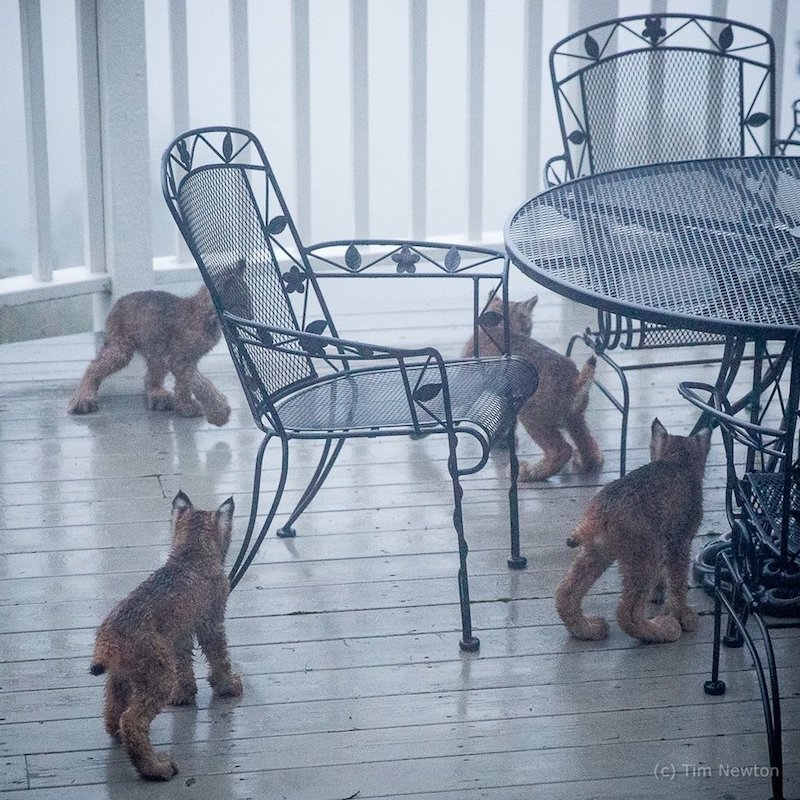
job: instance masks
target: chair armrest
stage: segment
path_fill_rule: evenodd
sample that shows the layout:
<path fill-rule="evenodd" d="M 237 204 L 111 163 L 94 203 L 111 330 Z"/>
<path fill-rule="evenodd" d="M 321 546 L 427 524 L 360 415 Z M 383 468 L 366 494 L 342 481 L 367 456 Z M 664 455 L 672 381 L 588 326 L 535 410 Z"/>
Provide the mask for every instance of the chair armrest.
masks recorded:
<path fill-rule="evenodd" d="M 431 347 L 421 348 L 395 348 L 322 334 L 327 324 L 324 320 L 313 321 L 307 325 L 304 331 L 282 328 L 235 316 L 225 311 L 223 316 L 226 323 L 236 330 L 236 335 L 244 343 L 297 355 L 299 351 L 286 346 L 296 342 L 309 357 L 330 358 L 337 361 L 346 360 L 364 360 L 373 361 L 387 358 L 396 359 L 436 357 L 443 358 L 437 349 Z M 335 348 L 337 352 L 333 353 L 328 351 L 329 346 Z"/>
<path fill-rule="evenodd" d="M 786 457 L 786 445 L 792 446 L 787 431 L 763 425 L 739 418 L 731 413 L 731 405 L 722 391 L 716 387 L 705 383 L 688 381 L 679 384 L 678 390 L 682 397 L 702 411 L 705 417 L 721 428 L 726 447 L 726 456 L 734 441 L 765 456 L 781 459 Z"/>
<path fill-rule="evenodd" d="M 546 162 L 543 171 L 543 179 L 545 187 L 550 188 L 572 180 L 569 171 L 569 163 L 565 154 L 561 154 L 552 157 Z"/>

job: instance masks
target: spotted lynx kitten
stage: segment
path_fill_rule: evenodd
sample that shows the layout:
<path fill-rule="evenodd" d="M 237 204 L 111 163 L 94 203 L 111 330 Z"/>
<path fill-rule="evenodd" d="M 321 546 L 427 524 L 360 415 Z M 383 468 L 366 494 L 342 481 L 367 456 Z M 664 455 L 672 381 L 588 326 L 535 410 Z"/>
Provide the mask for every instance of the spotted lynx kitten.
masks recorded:
<path fill-rule="evenodd" d="M 594 378 L 596 360 L 590 357 L 579 372 L 572 360 L 531 338 L 533 309 L 539 300 L 537 295 L 524 302 L 509 302 L 510 353 L 534 364 L 540 380 L 536 392 L 519 411 L 518 418 L 532 439 L 543 450 L 543 458 L 532 466 L 524 462 L 520 464 L 519 480 L 524 481 L 537 481 L 546 479 L 560 471 L 572 459 L 577 471 L 590 471 L 599 468 L 603 462 L 603 456 L 585 421 L 585 412 L 590 388 Z M 502 351 L 502 335 L 498 326 L 491 328 L 481 327 L 478 338 L 478 355 L 483 357 L 499 355 Z M 487 307 L 486 312 L 502 319 L 502 300 L 496 296 Z M 471 357 L 475 354 L 473 338 L 464 347 L 463 357 Z M 562 428 L 567 431 L 577 450 L 573 459 L 573 448 L 562 434 Z"/>
<path fill-rule="evenodd" d="M 234 502 L 231 497 L 215 511 L 196 510 L 187 496 L 180 491 L 173 500 L 172 519 L 172 547 L 167 561 L 114 608 L 98 628 L 90 671 L 94 675 L 107 674 L 104 714 L 106 729 L 123 743 L 137 771 L 148 780 L 170 780 L 178 771 L 169 753 L 154 751 L 149 735 L 151 722 L 166 704 L 183 705 L 194 703 L 197 689 L 192 660 L 193 641 L 195 637 L 210 665 L 209 681 L 215 697 L 237 697 L 242 695 L 242 682 L 231 666 L 224 627 L 224 618 L 229 589 L 224 563 L 231 539 Z"/>
<path fill-rule="evenodd" d="M 697 613 L 687 605 L 687 578 L 692 540 L 698 529 L 702 515 L 702 480 L 710 443 L 711 430 L 705 429 L 690 437 L 670 435 L 656 418 L 651 427 L 651 462 L 604 486 L 590 502 L 584 516 L 567 542 L 572 547 L 581 547 L 579 554 L 556 589 L 555 600 L 557 612 L 573 636 L 580 639 L 599 640 L 608 637 L 609 629 L 606 620 L 599 616 L 584 617 L 581 607 L 583 598 L 594 583 L 614 561 L 618 561 L 623 587 L 617 617 L 620 627 L 631 636 L 645 642 L 666 642 L 679 640 L 682 631 L 693 631 L 697 624 Z M 662 578 L 666 578 L 668 592 L 667 603 L 663 613 L 651 619 L 646 616 L 648 602 Z"/>
<path fill-rule="evenodd" d="M 189 417 L 204 415 L 209 422 L 218 426 L 224 425 L 230 417 L 230 407 L 225 397 L 198 369 L 198 360 L 216 345 L 220 338 L 221 330 L 208 289 L 204 286 L 193 296 L 184 298 L 162 291 L 140 291 L 123 296 L 113 306 L 106 322 L 105 343 L 87 369 L 68 406 L 69 413 L 86 414 L 98 411 L 97 394 L 102 381 L 128 364 L 136 351 L 146 360 L 145 389 L 149 408 L 153 410 L 174 411 L 182 416 Z M 220 286 L 228 309 L 242 316 L 252 315 L 249 291 L 242 278 L 244 267 L 241 263 Z M 164 388 L 165 377 L 170 372 L 175 376 L 174 393 Z"/>

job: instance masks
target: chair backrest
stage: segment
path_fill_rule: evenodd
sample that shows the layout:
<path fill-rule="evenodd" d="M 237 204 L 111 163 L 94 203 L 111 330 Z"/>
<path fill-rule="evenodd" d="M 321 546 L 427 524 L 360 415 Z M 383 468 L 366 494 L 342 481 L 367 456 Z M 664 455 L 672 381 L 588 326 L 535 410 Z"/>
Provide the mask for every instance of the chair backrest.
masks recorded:
<path fill-rule="evenodd" d="M 569 178 L 651 163 L 769 153 L 774 148 L 774 43 L 769 34 L 751 26 L 720 18 L 681 14 L 668 14 L 657 16 L 633 16 L 597 24 L 564 38 L 550 52 L 550 68 Z"/>
<path fill-rule="evenodd" d="M 256 346 L 245 328 L 230 321 L 230 315 L 290 331 L 304 331 L 308 318 L 316 320 L 312 332 L 337 334 L 308 262 L 293 221 L 260 143 L 250 132 L 238 128 L 212 127 L 188 131 L 170 144 L 162 157 L 162 190 L 176 222 L 196 262 L 215 303 L 232 356 L 255 418 L 274 413 L 274 401 L 285 393 L 318 377 L 309 355 L 292 336 L 263 336 Z M 278 254 L 290 263 L 289 268 L 279 266 Z"/>

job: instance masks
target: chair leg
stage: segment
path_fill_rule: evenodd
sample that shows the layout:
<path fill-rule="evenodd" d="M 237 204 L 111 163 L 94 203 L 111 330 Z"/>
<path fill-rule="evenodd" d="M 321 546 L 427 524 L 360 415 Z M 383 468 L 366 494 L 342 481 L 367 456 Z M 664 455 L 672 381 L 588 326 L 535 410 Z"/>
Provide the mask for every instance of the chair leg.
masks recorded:
<path fill-rule="evenodd" d="M 510 461 L 510 485 L 508 494 L 509 502 L 510 544 L 511 554 L 507 561 L 509 568 L 521 570 L 527 567 L 527 558 L 520 554 L 520 537 L 518 495 L 518 485 L 519 463 L 516 451 L 516 444 L 515 425 L 510 425 L 507 440 L 507 444 Z"/>
<path fill-rule="evenodd" d="M 722 555 L 720 554 L 715 562 L 714 607 L 714 626 L 711 679 L 705 682 L 703 687 L 706 694 L 717 696 L 724 694 L 726 690 L 726 683 L 719 679 L 719 674 L 722 618 L 721 577 Z"/>
<path fill-rule="evenodd" d="M 782 728 L 779 685 L 774 650 L 769 630 L 759 613 L 753 613 L 753 617 L 756 621 L 762 637 L 765 652 L 770 683 L 771 709 L 771 714 L 767 714 L 765 709 L 765 718 L 767 723 L 768 747 L 770 758 L 771 776 L 773 795 L 772 800 L 784 800 L 783 787 Z"/>
<path fill-rule="evenodd" d="M 768 742 L 768 749 L 770 760 L 770 772 L 773 795 L 772 800 L 784 800 L 783 787 L 782 732 L 779 687 L 774 652 L 768 629 L 758 613 L 747 614 L 756 619 L 764 644 L 767 663 L 766 671 L 754 640 L 747 629 L 745 622 L 737 614 L 733 604 L 720 592 L 717 596 L 726 607 L 731 620 L 735 624 L 752 660 L 759 688 Z M 769 684 L 766 680 L 769 673 Z"/>
<path fill-rule="evenodd" d="M 326 440 L 316 469 L 306 489 L 288 519 L 277 531 L 277 536 L 284 538 L 292 538 L 296 536 L 296 531 L 293 525 L 311 502 L 325 481 L 337 458 L 344 444 L 345 439 L 338 439 L 332 453 L 330 453 L 333 440 Z"/>
<path fill-rule="evenodd" d="M 453 521 L 458 540 L 459 560 L 458 582 L 462 628 L 462 637 L 459 643 L 460 649 L 467 652 L 474 652 L 478 650 L 480 645 L 479 638 L 472 636 L 472 628 L 467 565 L 468 547 L 464 532 L 462 501 L 463 495 L 463 489 L 460 483 L 460 472 L 458 468 L 457 453 L 457 437 L 455 433 L 449 431 L 448 436 L 449 451 L 448 470 L 452 481 L 454 501 Z"/>
<path fill-rule="evenodd" d="M 253 483 L 253 491 L 248 526 L 234 564 L 229 574 L 229 580 L 232 589 L 237 585 L 251 564 L 263 541 L 276 513 L 285 487 L 288 470 L 288 439 L 280 437 L 282 456 L 281 470 L 273 501 L 264 522 L 254 543 L 250 547 L 250 543 L 255 524 L 258 510 L 263 462 L 266 447 L 273 435 L 267 434 L 259 448 L 256 459 Z"/>

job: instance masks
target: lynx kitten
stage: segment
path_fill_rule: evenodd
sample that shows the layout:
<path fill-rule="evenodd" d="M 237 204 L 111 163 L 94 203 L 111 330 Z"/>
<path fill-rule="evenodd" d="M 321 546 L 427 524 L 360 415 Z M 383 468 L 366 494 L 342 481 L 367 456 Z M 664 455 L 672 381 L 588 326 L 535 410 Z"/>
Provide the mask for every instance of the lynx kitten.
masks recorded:
<path fill-rule="evenodd" d="M 242 694 L 241 678 L 231 669 L 224 628 L 224 615 L 230 586 L 223 564 L 230 544 L 234 503 L 231 497 L 215 511 L 195 510 L 187 496 L 180 491 L 173 500 L 172 521 L 172 548 L 166 563 L 117 605 L 99 627 L 90 672 L 94 675 L 107 674 L 104 715 L 107 732 L 120 738 L 138 772 L 149 780 L 170 780 L 178 771 L 169 754 L 154 751 L 149 736 L 150 723 L 168 702 L 177 705 L 193 703 L 197 689 L 192 664 L 192 648 L 194 635 L 210 665 L 209 681 L 216 697 L 236 697 Z"/>
<path fill-rule="evenodd" d="M 594 357 L 590 358 L 579 372 L 572 360 L 531 338 L 532 324 L 531 312 L 539 300 L 537 295 L 525 302 L 508 302 L 511 354 L 533 363 L 538 373 L 539 383 L 536 392 L 519 411 L 518 418 L 532 439 L 543 450 L 543 458 L 532 466 L 524 462 L 520 464 L 519 480 L 524 481 L 544 480 L 560 471 L 573 458 L 573 448 L 560 432 L 565 428 L 578 451 L 572 462 L 579 471 L 590 471 L 602 466 L 603 456 L 585 421 L 585 413 L 596 364 Z M 502 336 L 496 326 L 492 331 L 482 326 L 479 330 L 477 355 L 483 357 L 499 355 L 502 351 Z M 488 305 L 486 311 L 501 317 L 503 309 L 502 300 L 497 296 Z M 475 356 L 474 339 L 470 339 L 464 349 L 464 357 Z"/>
<path fill-rule="evenodd" d="M 123 296 L 115 303 L 107 319 L 104 345 L 87 369 L 69 404 L 69 413 L 85 414 L 98 410 L 97 392 L 102 381 L 128 364 L 136 351 L 146 360 L 145 387 L 149 408 L 155 410 L 175 410 L 179 415 L 189 417 L 204 415 L 209 422 L 220 427 L 229 420 L 230 407 L 226 399 L 197 368 L 200 358 L 213 348 L 220 339 L 221 330 L 208 289 L 203 286 L 194 296 L 184 298 L 162 291 L 140 291 Z M 245 316 L 252 315 L 249 291 L 242 278 L 244 267 L 241 263 L 222 284 L 221 291 L 232 312 Z M 175 377 L 174 394 L 164 388 L 163 381 L 170 371 Z"/>
<path fill-rule="evenodd" d="M 623 587 L 617 617 L 620 627 L 631 636 L 645 642 L 666 642 L 679 640 L 682 631 L 695 630 L 698 614 L 687 605 L 687 578 L 691 544 L 702 518 L 702 479 L 710 444 L 710 430 L 705 429 L 690 437 L 670 436 L 659 420 L 654 419 L 651 432 L 651 462 L 604 486 L 590 502 L 584 516 L 567 543 L 572 547 L 581 547 L 581 551 L 556 589 L 555 599 L 557 612 L 573 636 L 580 639 L 598 640 L 608 637 L 608 623 L 600 616 L 585 617 L 580 604 L 592 585 L 614 561 L 618 561 Z M 668 596 L 664 613 L 651 619 L 646 616 L 647 604 L 661 578 L 666 577 Z"/>

